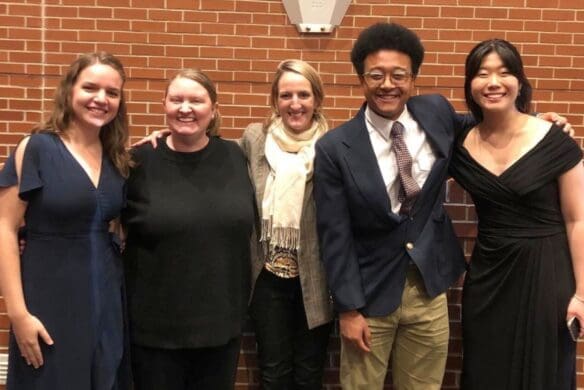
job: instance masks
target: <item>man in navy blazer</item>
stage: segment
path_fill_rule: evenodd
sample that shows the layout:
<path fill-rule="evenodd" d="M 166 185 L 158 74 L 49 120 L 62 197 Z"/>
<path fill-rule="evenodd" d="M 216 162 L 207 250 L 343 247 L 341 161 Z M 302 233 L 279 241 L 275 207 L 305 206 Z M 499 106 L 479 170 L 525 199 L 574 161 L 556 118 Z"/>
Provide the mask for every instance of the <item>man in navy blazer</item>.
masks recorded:
<path fill-rule="evenodd" d="M 472 124 L 467 117 L 458 115 L 445 98 L 439 95 L 410 96 L 425 52 L 415 32 L 397 24 L 379 23 L 363 31 L 352 48 L 351 58 L 363 89 L 366 102 L 354 118 L 328 133 L 317 143 L 314 172 L 318 230 L 322 255 L 341 330 L 341 384 L 344 389 L 382 389 L 391 353 L 394 385 L 399 389 L 440 389 L 448 350 L 449 326 L 445 290 L 462 275 L 465 268 L 464 257 L 443 204 L 449 165 L 455 133 Z M 405 127 L 403 138 L 412 157 L 412 175 L 420 189 L 409 211 L 403 211 L 399 194 L 401 187 L 396 159 L 392 147 L 391 128 L 397 120 Z"/>

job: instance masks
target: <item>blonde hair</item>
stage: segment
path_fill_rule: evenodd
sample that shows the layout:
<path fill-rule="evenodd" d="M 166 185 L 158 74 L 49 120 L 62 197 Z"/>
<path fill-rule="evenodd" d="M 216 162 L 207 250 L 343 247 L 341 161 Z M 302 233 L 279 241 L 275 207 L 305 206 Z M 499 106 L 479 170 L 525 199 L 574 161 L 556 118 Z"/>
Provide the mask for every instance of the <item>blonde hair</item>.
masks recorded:
<path fill-rule="evenodd" d="M 318 73 L 311 65 L 304 61 L 293 59 L 289 59 L 281 62 L 278 66 L 272 82 L 270 96 L 270 105 L 272 112 L 270 116 L 266 121 L 264 125 L 265 132 L 275 120 L 280 117 L 278 110 L 278 100 L 279 90 L 278 85 L 281 78 L 286 72 L 290 72 L 298 74 L 308 80 L 311 86 L 315 104 L 314 105 L 313 121 L 316 121 L 322 132 L 328 131 L 328 124 L 326 118 L 322 112 L 322 105 L 325 95 L 322 81 Z"/>
<path fill-rule="evenodd" d="M 218 98 L 216 87 L 210 78 L 201 70 L 193 68 L 187 68 L 179 71 L 172 77 L 168 81 L 165 93 L 165 100 L 168 93 L 169 88 L 173 81 L 179 78 L 185 78 L 194 81 L 204 87 L 208 93 L 212 104 L 215 106 Z M 206 134 L 210 136 L 218 135 L 221 121 L 220 115 L 218 109 L 215 109 L 215 113 L 206 130 Z"/>

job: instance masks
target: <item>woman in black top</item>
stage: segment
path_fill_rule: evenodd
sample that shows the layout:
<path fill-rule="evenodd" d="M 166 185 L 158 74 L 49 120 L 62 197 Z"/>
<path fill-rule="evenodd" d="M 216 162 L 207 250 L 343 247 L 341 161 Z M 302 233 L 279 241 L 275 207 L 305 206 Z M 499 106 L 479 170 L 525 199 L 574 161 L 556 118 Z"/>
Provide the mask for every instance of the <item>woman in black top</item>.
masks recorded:
<path fill-rule="evenodd" d="M 248 176 L 245 158 L 237 144 L 215 137 L 219 126 L 216 90 L 211 80 L 201 71 L 188 69 L 180 72 L 170 80 L 163 102 L 170 134 L 154 149 L 149 143 L 133 150 L 136 166 L 131 172 L 127 190 L 127 207 L 124 213 L 124 221 L 127 232 L 125 257 L 135 390 L 186 389 L 229 389 L 233 387 L 239 351 L 241 327 L 249 295 L 250 241 L 254 219 L 253 190 Z"/>

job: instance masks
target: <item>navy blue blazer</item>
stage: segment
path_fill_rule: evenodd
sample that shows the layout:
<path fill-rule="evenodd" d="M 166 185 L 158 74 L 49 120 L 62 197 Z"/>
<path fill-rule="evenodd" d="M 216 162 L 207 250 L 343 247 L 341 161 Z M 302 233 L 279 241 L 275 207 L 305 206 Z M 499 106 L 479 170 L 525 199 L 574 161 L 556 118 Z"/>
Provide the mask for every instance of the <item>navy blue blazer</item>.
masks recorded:
<path fill-rule="evenodd" d="M 455 133 L 473 124 L 471 118 L 457 114 L 447 100 L 440 95 L 423 95 L 410 98 L 407 103 L 408 110 L 426 134 L 436 156 L 436 160 L 408 217 L 392 213 L 390 202 L 365 123 L 364 105 L 354 118 L 326 134 L 317 142 L 314 173 L 314 194 L 317 212 L 317 223 L 321 252 L 336 310 L 342 312 L 356 309 L 366 316 L 382 316 L 390 314 L 400 305 L 408 264 L 412 261 L 419 268 L 428 296 L 434 297 L 443 292 L 458 279 L 465 269 L 464 256 L 448 216 L 443 206 L 448 168 L 452 153 Z"/>

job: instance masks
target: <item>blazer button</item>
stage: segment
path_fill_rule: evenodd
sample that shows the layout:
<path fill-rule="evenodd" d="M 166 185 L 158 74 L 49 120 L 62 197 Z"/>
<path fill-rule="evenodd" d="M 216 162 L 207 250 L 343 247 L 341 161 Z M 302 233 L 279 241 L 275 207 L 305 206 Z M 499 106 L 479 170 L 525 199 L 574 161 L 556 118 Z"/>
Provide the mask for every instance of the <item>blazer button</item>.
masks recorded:
<path fill-rule="evenodd" d="M 414 244 L 411 242 L 407 242 L 405 246 L 407 250 L 412 250 L 414 248 Z"/>

